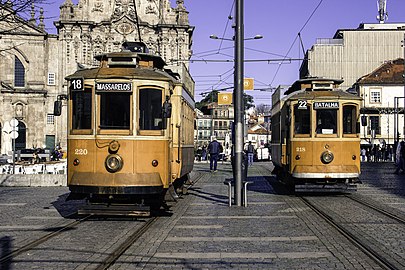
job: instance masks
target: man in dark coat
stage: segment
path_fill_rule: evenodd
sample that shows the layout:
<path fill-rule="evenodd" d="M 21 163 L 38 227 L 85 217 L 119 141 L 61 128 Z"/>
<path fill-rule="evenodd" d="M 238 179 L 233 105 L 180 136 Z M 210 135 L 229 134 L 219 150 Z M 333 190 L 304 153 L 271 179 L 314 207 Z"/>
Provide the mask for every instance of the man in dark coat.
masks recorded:
<path fill-rule="evenodd" d="M 212 137 L 212 141 L 209 143 L 208 147 L 208 151 L 210 155 L 210 171 L 212 171 L 216 172 L 217 170 L 217 163 L 219 154 L 222 152 L 221 149 L 222 148 L 221 144 L 217 141 L 215 137 Z"/>

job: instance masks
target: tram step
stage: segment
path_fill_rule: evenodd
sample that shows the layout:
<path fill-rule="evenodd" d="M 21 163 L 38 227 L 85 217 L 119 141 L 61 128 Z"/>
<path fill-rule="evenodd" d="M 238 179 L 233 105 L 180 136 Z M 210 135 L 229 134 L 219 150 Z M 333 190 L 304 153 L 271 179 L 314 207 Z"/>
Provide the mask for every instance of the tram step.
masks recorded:
<path fill-rule="evenodd" d="M 112 204 L 90 204 L 92 205 L 87 205 L 79 209 L 78 212 L 79 215 L 87 215 L 91 214 L 93 215 L 114 216 L 140 216 L 144 217 L 146 216 L 150 216 L 150 207 L 143 205 L 134 205 Z"/>
<path fill-rule="evenodd" d="M 357 190 L 357 185 L 355 184 L 335 184 L 331 185 L 313 184 L 305 184 L 301 185 L 295 185 L 295 192 L 299 193 L 302 192 L 316 192 L 327 193 L 331 193 L 346 192 L 344 193 L 351 192 L 356 192 Z"/>

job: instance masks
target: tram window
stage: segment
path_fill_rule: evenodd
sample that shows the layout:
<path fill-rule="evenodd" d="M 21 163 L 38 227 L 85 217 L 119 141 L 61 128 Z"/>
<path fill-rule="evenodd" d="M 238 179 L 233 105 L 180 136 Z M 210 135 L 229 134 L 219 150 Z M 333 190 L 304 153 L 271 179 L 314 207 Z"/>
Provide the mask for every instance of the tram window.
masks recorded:
<path fill-rule="evenodd" d="M 141 89 L 139 92 L 139 126 L 140 130 L 162 130 L 162 91 L 157 89 L 153 89 L 147 88 L 149 89 Z"/>
<path fill-rule="evenodd" d="M 71 95 L 72 97 L 72 129 L 91 129 L 91 122 L 92 94 L 90 88 L 86 88 L 85 91 L 72 91 Z"/>
<path fill-rule="evenodd" d="M 294 133 L 297 134 L 310 134 L 310 110 L 308 107 L 305 109 L 300 109 L 298 104 L 297 103 L 294 107 Z"/>
<path fill-rule="evenodd" d="M 103 129 L 117 130 L 120 129 L 130 129 L 130 101 L 131 93 L 122 93 L 112 92 L 110 93 L 100 93 L 100 128 Z"/>
<path fill-rule="evenodd" d="M 319 134 L 336 134 L 337 130 L 337 111 L 336 109 L 332 110 L 328 109 L 320 109 L 316 110 L 316 124 L 317 122 L 316 133 Z"/>
<path fill-rule="evenodd" d="M 357 120 L 356 113 L 356 106 L 350 105 L 345 105 L 347 106 L 343 106 L 343 134 L 356 134 L 356 124 Z"/>

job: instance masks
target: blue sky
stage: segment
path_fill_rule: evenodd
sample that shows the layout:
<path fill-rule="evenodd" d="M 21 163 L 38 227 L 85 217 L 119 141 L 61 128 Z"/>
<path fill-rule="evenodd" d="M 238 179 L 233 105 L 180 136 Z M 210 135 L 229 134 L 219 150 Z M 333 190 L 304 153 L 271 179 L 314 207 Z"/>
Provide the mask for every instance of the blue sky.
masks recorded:
<path fill-rule="evenodd" d="M 294 61 L 283 64 L 277 60 L 285 57 L 298 59 L 303 57 L 303 50 L 298 34 L 300 34 L 305 51 L 311 48 L 317 38 L 332 38 L 338 29 L 350 29 L 357 28 L 360 23 L 378 23 L 376 17 L 378 13 L 377 0 L 244 0 L 244 27 L 245 38 L 249 38 L 259 34 L 265 38 L 258 40 L 245 41 L 245 59 L 272 59 L 271 63 L 263 62 L 244 63 L 245 77 L 255 78 L 255 88 L 265 88 L 291 84 L 298 79 L 301 61 Z M 233 42 L 209 39 L 209 36 L 213 34 L 219 37 L 232 38 L 233 34 L 232 25 L 233 21 L 228 19 L 229 14 L 234 16 L 234 0 L 185 0 L 185 5 L 189 13 L 190 24 L 195 26 L 192 49 L 193 53 L 192 59 L 204 59 L 208 60 L 233 59 Z M 212 90 L 230 87 L 233 83 L 233 63 L 192 62 L 189 67 L 196 83 L 196 101 L 201 99 L 201 93 Z M 388 23 L 405 22 L 405 0 L 387 0 Z M 48 0 L 53 3 L 44 7 L 47 22 L 48 31 L 54 33 L 52 22 L 58 19 L 59 7 L 65 0 Z M 270 104 L 271 93 L 262 91 L 248 92 L 255 97 L 255 104 Z M 176 0 L 171 0 L 174 7 Z M 73 0 L 75 4 L 79 0 Z"/>

